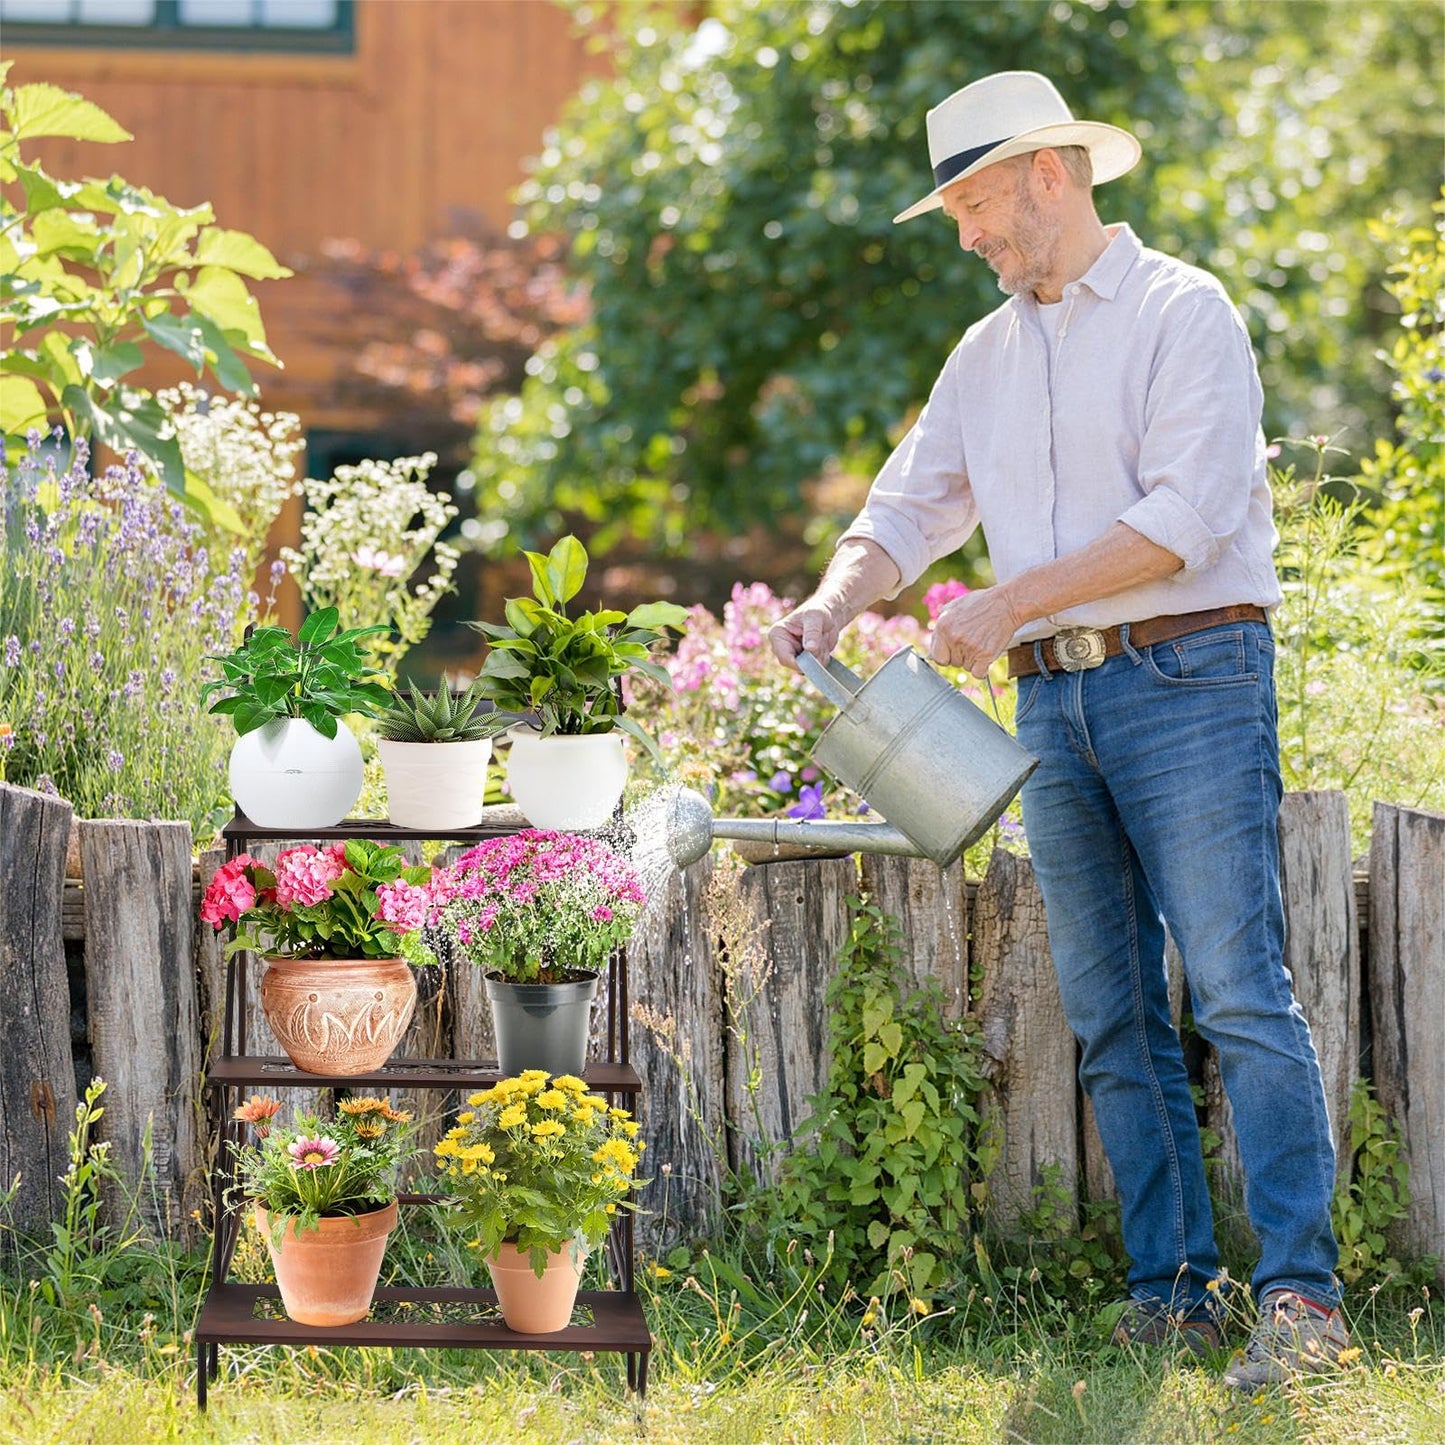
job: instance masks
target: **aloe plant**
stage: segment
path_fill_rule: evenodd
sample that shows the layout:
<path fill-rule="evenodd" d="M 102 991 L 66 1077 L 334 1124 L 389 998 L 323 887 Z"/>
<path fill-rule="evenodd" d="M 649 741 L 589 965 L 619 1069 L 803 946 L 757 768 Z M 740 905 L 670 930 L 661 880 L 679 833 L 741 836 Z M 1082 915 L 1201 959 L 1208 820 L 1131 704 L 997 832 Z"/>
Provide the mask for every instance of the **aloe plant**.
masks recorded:
<path fill-rule="evenodd" d="M 475 741 L 491 738 L 516 720 L 508 714 L 495 709 L 478 715 L 477 708 L 484 699 L 482 683 L 479 678 L 462 694 L 454 694 L 444 685 L 433 693 L 427 693 L 404 681 L 405 695 L 400 694 L 376 715 L 378 732 L 386 741 L 402 743 L 440 744 Z"/>

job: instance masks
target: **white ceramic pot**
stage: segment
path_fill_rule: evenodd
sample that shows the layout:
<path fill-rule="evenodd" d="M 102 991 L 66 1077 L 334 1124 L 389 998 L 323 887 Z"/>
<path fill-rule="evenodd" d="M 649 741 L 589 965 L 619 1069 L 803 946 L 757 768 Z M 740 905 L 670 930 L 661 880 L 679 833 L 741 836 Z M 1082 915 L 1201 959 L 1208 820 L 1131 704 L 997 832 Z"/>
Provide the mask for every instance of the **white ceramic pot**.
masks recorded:
<path fill-rule="evenodd" d="M 332 827 L 343 819 L 359 797 L 363 783 L 363 763 L 359 744 L 345 724 L 339 722 L 335 738 L 327 739 L 303 719 L 281 719 L 238 737 L 230 755 L 229 772 L 232 795 L 240 811 L 259 827 L 289 830 Z"/>
<path fill-rule="evenodd" d="M 385 774 L 389 821 L 399 828 L 444 831 L 473 827 L 481 823 L 492 744 L 490 739 L 442 743 L 400 742 L 378 739 L 378 750 Z"/>
<path fill-rule="evenodd" d="M 622 735 L 617 732 L 543 738 L 521 727 L 509 733 L 511 744 L 506 775 L 513 800 L 534 828 L 571 831 L 604 827 L 611 819 L 626 782 L 628 770 Z"/>

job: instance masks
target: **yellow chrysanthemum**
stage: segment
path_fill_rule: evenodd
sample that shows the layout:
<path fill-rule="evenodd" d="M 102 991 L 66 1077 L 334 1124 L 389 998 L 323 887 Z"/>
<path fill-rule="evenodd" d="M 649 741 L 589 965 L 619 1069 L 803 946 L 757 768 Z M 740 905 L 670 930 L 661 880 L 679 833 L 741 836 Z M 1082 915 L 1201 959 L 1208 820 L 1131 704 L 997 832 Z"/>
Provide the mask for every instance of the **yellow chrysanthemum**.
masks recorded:
<path fill-rule="evenodd" d="M 628 1138 L 634 1138 L 640 1131 L 640 1125 L 635 1122 L 629 1121 L 621 1124 L 621 1128 Z"/>
<path fill-rule="evenodd" d="M 522 1104 L 515 1104 L 507 1107 L 498 1115 L 497 1124 L 501 1129 L 509 1129 L 525 1122 L 527 1115 L 526 1107 Z"/>
<path fill-rule="evenodd" d="M 467 1101 L 471 1106 L 478 1106 L 491 1101 L 495 1092 L 493 1088 L 481 1091 L 475 1092 L 469 1095 Z"/>
<path fill-rule="evenodd" d="M 549 1077 L 548 1073 L 544 1070 L 533 1069 L 524 1071 L 516 1077 L 516 1082 L 526 1086 L 537 1084 L 545 1084 Z"/>
<path fill-rule="evenodd" d="M 459 1157 L 489 1165 L 495 1161 L 495 1153 L 491 1146 L 484 1142 L 480 1142 L 463 1148 L 459 1152 Z"/>
<path fill-rule="evenodd" d="M 569 1075 L 563 1075 L 553 1078 L 553 1087 L 571 1093 L 583 1093 L 587 1092 L 587 1086 L 583 1080 L 575 1076 Z"/>
<path fill-rule="evenodd" d="M 437 1156 L 443 1158 L 459 1154 L 461 1146 L 455 1135 L 461 1131 L 453 1131 L 435 1146 L 433 1152 Z"/>
<path fill-rule="evenodd" d="M 565 1126 L 558 1120 L 544 1120 L 530 1126 L 530 1131 L 534 1137 L 541 1139 L 562 1136 L 566 1133 Z"/>
<path fill-rule="evenodd" d="M 537 1096 L 536 1101 L 538 1107 L 548 1110 L 558 1111 L 566 1109 L 569 1103 L 568 1095 L 555 1087 L 544 1091 Z"/>
<path fill-rule="evenodd" d="M 460 1112 L 457 1116 L 458 1124 L 463 1126 L 472 1123 L 475 1117 L 474 1111 L 469 1110 Z"/>

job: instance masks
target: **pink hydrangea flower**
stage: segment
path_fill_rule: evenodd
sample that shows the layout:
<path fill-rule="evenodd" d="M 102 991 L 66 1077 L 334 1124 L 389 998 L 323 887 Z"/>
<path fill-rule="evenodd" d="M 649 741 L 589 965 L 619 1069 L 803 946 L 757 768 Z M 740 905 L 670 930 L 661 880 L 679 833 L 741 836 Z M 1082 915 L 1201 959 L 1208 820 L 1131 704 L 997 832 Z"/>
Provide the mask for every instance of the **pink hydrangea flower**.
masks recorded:
<path fill-rule="evenodd" d="M 241 915 L 256 903 L 256 892 L 244 870 L 256 861 L 243 853 L 216 870 L 201 902 L 200 918 L 219 929 L 229 922 L 238 921 Z"/>
<path fill-rule="evenodd" d="M 377 916 L 398 932 L 407 933 L 418 931 L 424 926 L 433 908 L 433 901 L 429 888 L 399 880 L 379 885 L 376 890 L 378 902 Z"/>
<path fill-rule="evenodd" d="M 335 847 L 323 851 L 308 844 L 281 851 L 276 862 L 276 901 L 283 908 L 316 905 L 332 897 L 331 883 L 346 871 L 345 856 L 338 858 Z"/>

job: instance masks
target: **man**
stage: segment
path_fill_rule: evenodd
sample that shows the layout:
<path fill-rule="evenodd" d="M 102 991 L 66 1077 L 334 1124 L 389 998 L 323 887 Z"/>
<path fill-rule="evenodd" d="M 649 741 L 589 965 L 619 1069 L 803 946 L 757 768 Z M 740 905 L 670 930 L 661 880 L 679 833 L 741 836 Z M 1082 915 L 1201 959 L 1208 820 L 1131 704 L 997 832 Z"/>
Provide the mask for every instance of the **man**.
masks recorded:
<path fill-rule="evenodd" d="M 1115 1339 L 1206 1350 L 1220 1345 L 1216 1247 L 1197 1124 L 1178 1035 L 1171 1025 L 1163 954 L 1165 920 L 1182 954 L 1198 1030 L 1217 1049 L 1246 1173 L 1246 1206 L 1263 1252 L 1253 1280 L 1260 1321 L 1225 1378 L 1245 1390 L 1332 1362 L 1346 1344 L 1330 1216 L 1334 1155 L 1317 1057 L 1284 968 L 1276 825 L 1281 794 L 1268 608 L 1279 601 L 1257 372 L 1244 324 L 1214 277 L 1142 246 L 1127 227 L 1100 223 L 1091 187 L 1129 171 L 1141 154 L 1135 137 L 1112 126 L 1076 122 L 1052 84 L 1039 74 L 1010 71 L 967 85 L 927 115 L 935 188 L 896 221 L 939 208 L 957 226 L 960 245 L 990 264 L 1009 300 L 968 330 L 944 366 L 922 415 L 879 474 L 813 596 L 772 629 L 772 648 L 790 666 L 803 648 L 825 658 L 848 621 L 881 597 L 891 597 L 982 524 L 998 583 L 950 602 L 936 621 L 931 655 L 980 676 L 1007 649 L 1020 742 L 1042 761 L 1023 790 L 1024 824 L 1044 899 L 1063 1006 L 1082 1047 L 1080 1070 L 1120 1192 L 1130 1291 Z"/>

